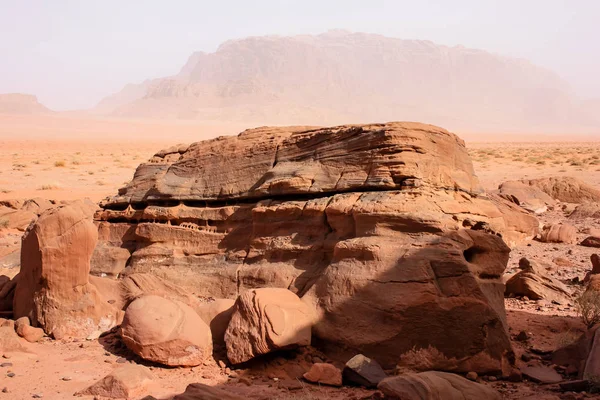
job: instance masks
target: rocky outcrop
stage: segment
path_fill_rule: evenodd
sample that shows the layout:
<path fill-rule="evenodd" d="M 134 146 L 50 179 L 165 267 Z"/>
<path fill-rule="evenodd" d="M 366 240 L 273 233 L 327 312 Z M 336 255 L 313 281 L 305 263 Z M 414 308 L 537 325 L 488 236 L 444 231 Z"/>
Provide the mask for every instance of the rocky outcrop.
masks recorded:
<path fill-rule="evenodd" d="M 303 375 L 304 379 L 310 382 L 315 383 L 333 386 L 342 386 L 342 371 L 340 370 L 332 364 L 326 363 L 316 363 L 311 366 L 310 370 Z"/>
<path fill-rule="evenodd" d="M 253 289 L 268 287 L 289 289 L 316 313 L 312 333 L 329 348 L 339 346 L 363 353 L 390 367 L 402 361 L 416 368 L 441 368 L 449 370 L 486 372 L 499 371 L 511 361 L 512 353 L 506 326 L 501 277 L 508 261 L 509 245 L 537 234 L 537 220 L 500 197 L 493 200 L 482 192 L 462 140 L 441 128 L 417 123 L 390 123 L 326 128 L 261 128 L 248 130 L 235 137 L 223 137 L 161 152 L 137 169 L 133 180 L 114 197 L 105 201 L 96 217 L 102 245 L 126 248 L 132 253 L 127 267 L 128 273 L 148 273 L 180 286 L 197 296 L 232 299 Z"/>
<path fill-rule="evenodd" d="M 14 324 L 10 323 L 3 322 L 3 318 L 0 318 L 0 352 L 4 355 L 9 356 L 14 353 L 32 353 L 31 349 L 29 349 L 25 340 L 20 338 L 15 331 Z"/>
<path fill-rule="evenodd" d="M 522 258 L 519 262 L 519 267 L 521 271 L 511 277 L 506 283 L 506 287 L 505 291 L 508 296 L 526 296 L 530 299 L 535 300 L 539 300 L 544 299 L 557 302 L 560 304 L 565 304 L 569 302 L 570 294 L 566 286 L 559 281 L 549 276 L 537 262 Z"/>
<path fill-rule="evenodd" d="M 33 326 L 43 328 L 46 333 L 57 339 L 65 337 L 85 338 L 93 332 L 108 330 L 117 324 L 119 311 L 105 300 L 90 282 L 90 259 L 97 240 L 97 230 L 91 219 L 94 207 L 82 202 L 75 202 L 68 205 L 59 206 L 48 210 L 41 215 L 37 221 L 28 228 L 23 237 L 21 255 L 21 268 L 15 289 L 13 304 L 15 318 L 28 316 Z"/>
<path fill-rule="evenodd" d="M 554 205 L 556 200 L 536 186 L 532 186 L 520 181 L 508 181 L 501 184 L 498 188 L 498 194 L 502 197 L 516 204 L 529 211 L 536 213 L 540 213 L 546 211 L 548 207 Z"/>
<path fill-rule="evenodd" d="M 536 217 L 519 206 L 495 193 L 489 193 L 488 197 L 501 213 L 503 218 L 504 227 L 502 230 L 502 239 L 511 247 L 523 243 L 536 237 L 539 232 L 539 227 L 540 223 Z"/>
<path fill-rule="evenodd" d="M 264 288 L 250 290 L 239 296 L 235 304 L 232 317 L 225 333 L 225 341 L 227 349 L 227 357 L 234 364 L 239 364 L 247 361 L 259 355 L 278 350 L 310 345 L 311 341 L 311 328 L 313 321 L 310 308 L 299 299 L 297 295 L 286 289 L 276 288 Z"/>
<path fill-rule="evenodd" d="M 48 200 L 40 198 L 33 198 L 35 199 L 23 200 L 6 200 L 0 202 L 0 229 L 4 228 L 11 229 L 16 229 L 21 231 L 25 231 L 31 222 L 35 221 L 39 216 L 42 213 L 46 210 L 53 207 L 54 203 Z"/>
<path fill-rule="evenodd" d="M 384 394 L 385 398 L 393 399 L 412 400 L 434 400 L 438 399 L 457 400 L 501 400 L 502 396 L 495 390 L 482 384 L 470 381 L 458 375 L 434 371 L 415 374 L 406 374 L 385 379 L 378 385 L 378 389 Z"/>
<path fill-rule="evenodd" d="M 568 217 L 571 220 L 584 220 L 588 218 L 596 219 L 600 217 L 600 204 L 595 202 L 585 202 L 578 205 Z"/>
<path fill-rule="evenodd" d="M 170 366 L 195 366 L 200 364 L 212 354 L 212 339 L 210 329 L 195 312 L 192 308 L 178 301 L 172 301 L 155 295 L 147 295 L 136 299 L 127 307 L 121 329 L 121 336 L 126 346 L 141 357 L 147 360 Z"/>
<path fill-rule="evenodd" d="M 575 244 L 577 240 L 577 229 L 573 225 L 567 224 L 552 224 L 544 227 L 541 233 L 540 238 L 541 242 L 552 243 L 558 243 Z"/>
<path fill-rule="evenodd" d="M 592 186 L 572 177 L 551 177 L 529 180 L 521 180 L 525 184 L 537 188 L 544 192 L 554 199 L 562 202 L 571 203 L 600 202 L 600 191 Z"/>

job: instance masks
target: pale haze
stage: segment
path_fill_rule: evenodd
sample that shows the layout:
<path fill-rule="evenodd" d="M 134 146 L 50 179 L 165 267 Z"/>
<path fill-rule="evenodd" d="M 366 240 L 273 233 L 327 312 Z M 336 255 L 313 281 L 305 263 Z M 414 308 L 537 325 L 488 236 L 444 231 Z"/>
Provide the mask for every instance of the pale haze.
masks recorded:
<path fill-rule="evenodd" d="M 105 1 L 99 2 L 63 1 L 15 1 L 1 0 L 0 5 L 0 23 L 3 33 L 0 37 L 0 49 L 3 61 L 0 65 L 0 93 L 16 92 L 35 94 L 44 105 L 56 110 L 91 108 L 103 98 L 118 91 L 126 84 L 176 74 L 194 51 L 214 52 L 224 41 L 248 36 L 317 34 L 336 29 L 381 34 L 393 38 L 430 40 L 437 44 L 482 49 L 499 55 L 526 59 L 539 66 L 552 70 L 569 83 L 577 96 L 583 99 L 600 98 L 600 49 L 599 38 L 600 2 L 594 1 L 434 1 L 421 2 L 407 1 L 220 1 Z"/>

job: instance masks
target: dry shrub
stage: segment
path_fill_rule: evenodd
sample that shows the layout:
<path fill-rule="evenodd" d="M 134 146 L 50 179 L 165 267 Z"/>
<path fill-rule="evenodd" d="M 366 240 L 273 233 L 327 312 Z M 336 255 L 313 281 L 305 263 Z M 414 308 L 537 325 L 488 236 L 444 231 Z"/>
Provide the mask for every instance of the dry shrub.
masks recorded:
<path fill-rule="evenodd" d="M 45 184 L 41 186 L 40 186 L 38 190 L 51 190 L 58 189 L 61 187 L 57 184 Z"/>
<path fill-rule="evenodd" d="M 8 228 L 9 222 L 7 219 L 0 219 L 0 228 Z"/>
<path fill-rule="evenodd" d="M 586 290 L 580 297 L 576 299 L 577 310 L 582 319 L 584 323 L 589 328 L 600 322 L 600 292 L 593 290 Z"/>
<path fill-rule="evenodd" d="M 427 371 L 428 370 L 448 370 L 452 368 L 452 364 L 457 360 L 453 359 L 449 359 L 435 347 L 430 346 L 427 348 L 418 348 L 414 347 L 405 353 L 400 358 L 400 365 L 407 370 Z"/>
<path fill-rule="evenodd" d="M 66 163 L 64 160 L 59 160 L 61 161 L 56 161 L 54 164 L 55 167 L 65 167 Z"/>
<path fill-rule="evenodd" d="M 576 332 L 573 331 L 569 328 L 567 331 L 563 332 L 558 335 L 556 340 L 557 344 L 557 348 L 563 348 L 573 344 L 574 343 L 579 339 L 580 335 Z"/>

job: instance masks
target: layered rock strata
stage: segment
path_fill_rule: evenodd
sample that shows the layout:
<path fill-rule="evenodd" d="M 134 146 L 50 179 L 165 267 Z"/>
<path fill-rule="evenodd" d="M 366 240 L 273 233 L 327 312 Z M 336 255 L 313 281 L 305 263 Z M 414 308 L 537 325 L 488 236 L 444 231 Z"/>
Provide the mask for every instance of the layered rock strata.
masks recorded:
<path fill-rule="evenodd" d="M 506 327 L 501 276 L 507 264 L 510 244 L 537 234 L 536 219 L 496 198 L 491 201 L 481 190 L 463 142 L 455 135 L 435 126 L 413 123 L 389 123 L 327 128 L 257 128 L 233 137 L 222 137 L 162 151 L 138 168 L 132 181 L 115 196 L 106 200 L 96 215 L 100 246 L 126 249 L 132 254 L 123 273 L 150 273 L 181 286 L 201 297 L 232 298 L 252 288 L 273 287 L 289 288 L 314 309 L 313 334 L 321 341 L 362 352 L 387 365 L 406 363 L 418 369 L 439 368 L 447 370 L 489 372 L 502 370 L 511 361 L 512 353 Z M 101 274 L 102 265 L 94 269 Z"/>

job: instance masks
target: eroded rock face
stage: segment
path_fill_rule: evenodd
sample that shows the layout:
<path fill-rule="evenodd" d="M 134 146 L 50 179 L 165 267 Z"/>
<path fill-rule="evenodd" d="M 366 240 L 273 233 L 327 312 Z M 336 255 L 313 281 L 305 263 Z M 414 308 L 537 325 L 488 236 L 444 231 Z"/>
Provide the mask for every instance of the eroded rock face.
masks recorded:
<path fill-rule="evenodd" d="M 21 253 L 21 268 L 15 289 L 13 304 L 14 318 L 29 317 L 33 326 L 43 328 L 46 333 L 57 339 L 65 337 L 86 338 L 91 332 L 108 330 L 117 324 L 119 311 L 104 299 L 93 284 L 89 282 L 90 259 L 97 240 L 97 230 L 91 219 L 94 207 L 81 201 L 46 210 L 33 225 L 29 227 L 23 238 Z"/>
<path fill-rule="evenodd" d="M 537 219 L 501 198 L 490 199 L 482 193 L 462 140 L 440 128 L 413 122 L 327 128 L 260 128 L 244 132 L 236 137 L 224 137 L 162 152 L 138 168 L 132 182 L 116 196 L 106 201 L 96 217 L 102 245 L 129 249 L 133 253 L 126 269 L 133 273 L 150 273 L 180 286 L 200 297 L 231 298 L 260 287 L 288 288 L 313 308 L 316 317 L 313 332 L 321 341 L 358 351 L 390 367 L 401 361 L 414 367 L 483 372 L 501 371 L 511 359 L 512 353 L 506 327 L 501 277 L 508 259 L 509 245 L 537 235 Z"/>
<path fill-rule="evenodd" d="M 293 293 L 286 289 L 276 288 L 264 288 L 250 290 L 239 296 L 234 307 L 233 313 L 225 334 L 225 342 L 227 349 L 227 357 L 234 364 L 239 364 L 247 361 L 259 355 L 266 354 L 272 351 L 310 345 L 311 341 L 311 329 L 313 321 L 310 308 Z"/>

